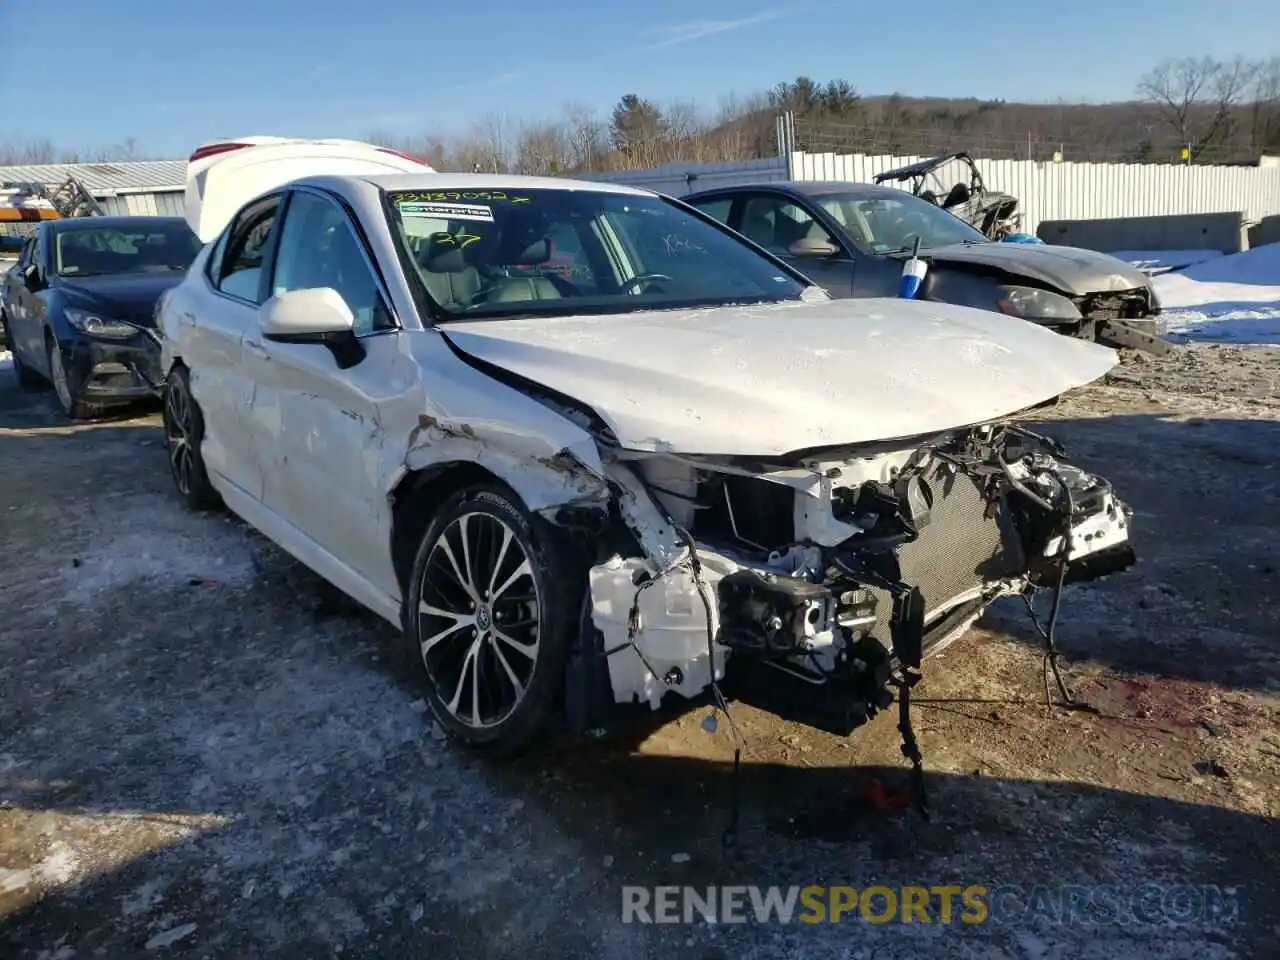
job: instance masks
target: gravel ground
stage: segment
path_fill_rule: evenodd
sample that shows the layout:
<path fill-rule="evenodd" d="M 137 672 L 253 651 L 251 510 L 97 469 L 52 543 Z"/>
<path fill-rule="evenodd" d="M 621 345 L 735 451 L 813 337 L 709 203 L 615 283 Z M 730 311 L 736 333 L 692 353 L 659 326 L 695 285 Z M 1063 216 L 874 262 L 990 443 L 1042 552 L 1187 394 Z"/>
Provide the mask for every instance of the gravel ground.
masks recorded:
<path fill-rule="evenodd" d="M 740 706 L 733 714 L 744 738 L 740 845 L 721 847 L 733 784 L 728 724 L 706 733 L 702 706 L 606 747 L 553 751 L 505 768 L 478 762 L 443 743 L 390 663 L 389 627 L 332 599 L 315 577 L 231 517 L 184 514 L 171 494 L 155 413 L 71 428 L 58 421 L 49 396 L 19 394 L 10 371 L 0 369 L 0 663 L 0 955 L 16 958 L 351 956 L 780 958 L 784 957 L 1205 958 L 1265 955 L 1280 941 L 1280 556 L 1280 351 L 1193 347 L 1171 359 L 1128 358 L 1106 381 L 1068 396 L 1044 425 L 1081 461 L 1110 477 L 1135 508 L 1140 565 L 1105 582 L 1067 589 L 1060 633 L 1069 683 L 1097 712 L 1046 711 L 1039 649 L 1019 606 L 999 609 L 927 667 L 914 710 L 934 816 L 928 823 L 892 802 L 905 780 L 893 715 L 882 715 L 846 742 Z M 819 924 L 622 924 L 622 885 L 706 884 L 1009 885 L 1029 896 L 1037 886 L 1110 885 L 1121 901 L 1145 884 L 1183 885 L 1183 899 L 1152 915 L 1067 922 L 1014 896 L 1001 923 Z M 1185 885 L 1217 885 L 1228 915 L 1208 916 Z"/>

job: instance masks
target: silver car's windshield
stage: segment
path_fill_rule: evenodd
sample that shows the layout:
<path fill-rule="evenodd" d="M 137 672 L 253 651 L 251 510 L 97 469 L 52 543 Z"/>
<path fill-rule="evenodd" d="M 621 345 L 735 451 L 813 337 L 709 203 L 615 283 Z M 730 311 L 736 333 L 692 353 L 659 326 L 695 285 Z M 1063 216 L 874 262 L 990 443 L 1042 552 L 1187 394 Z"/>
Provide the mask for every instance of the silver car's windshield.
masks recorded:
<path fill-rule="evenodd" d="M 660 197 L 588 190 L 538 189 L 391 192 L 389 206 L 393 229 L 399 232 L 431 299 L 450 320 L 592 312 L 603 313 L 798 300 L 806 286 L 740 240 Z"/>
<path fill-rule="evenodd" d="M 815 198 L 825 211 L 841 225 L 857 247 L 878 254 L 909 252 L 918 236 L 922 250 L 957 243 L 984 243 L 988 240 L 982 233 L 934 204 L 902 191 L 901 196 L 825 195 Z"/>

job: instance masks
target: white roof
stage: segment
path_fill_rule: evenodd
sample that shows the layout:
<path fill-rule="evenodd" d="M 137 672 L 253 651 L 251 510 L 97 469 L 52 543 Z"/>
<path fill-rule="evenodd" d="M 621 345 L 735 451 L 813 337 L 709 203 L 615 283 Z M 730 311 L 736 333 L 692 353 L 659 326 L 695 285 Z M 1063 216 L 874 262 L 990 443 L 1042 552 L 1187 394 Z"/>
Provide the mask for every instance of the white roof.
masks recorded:
<path fill-rule="evenodd" d="M 379 174 L 358 176 L 358 178 L 387 191 L 444 190 L 465 191 L 543 189 L 573 190 L 642 196 L 651 196 L 653 192 L 641 188 L 601 182 L 565 178 L 493 174 L 437 173 Z"/>

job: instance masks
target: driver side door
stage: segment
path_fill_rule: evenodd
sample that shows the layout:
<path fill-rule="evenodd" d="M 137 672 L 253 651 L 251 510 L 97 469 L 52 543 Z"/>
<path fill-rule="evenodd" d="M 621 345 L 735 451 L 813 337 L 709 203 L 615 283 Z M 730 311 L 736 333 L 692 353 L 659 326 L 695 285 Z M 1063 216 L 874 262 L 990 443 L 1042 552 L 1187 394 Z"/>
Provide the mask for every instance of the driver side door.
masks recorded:
<path fill-rule="evenodd" d="M 244 338 L 245 363 L 255 387 L 249 427 L 263 471 L 263 506 L 290 527 L 303 552 L 314 557 L 317 548 L 344 568 L 338 578 L 350 584 L 351 574 L 390 597 L 399 592 L 389 554 L 391 511 L 382 488 L 380 405 L 418 386 L 418 368 L 400 349 L 401 330 L 371 255 L 347 208 L 327 193 L 299 186 L 290 192 L 266 294 L 270 296 L 301 289 L 332 288 L 343 298 L 355 318 L 354 330 L 365 354 L 357 363 L 343 370 L 324 344 L 268 341 L 256 322 Z"/>

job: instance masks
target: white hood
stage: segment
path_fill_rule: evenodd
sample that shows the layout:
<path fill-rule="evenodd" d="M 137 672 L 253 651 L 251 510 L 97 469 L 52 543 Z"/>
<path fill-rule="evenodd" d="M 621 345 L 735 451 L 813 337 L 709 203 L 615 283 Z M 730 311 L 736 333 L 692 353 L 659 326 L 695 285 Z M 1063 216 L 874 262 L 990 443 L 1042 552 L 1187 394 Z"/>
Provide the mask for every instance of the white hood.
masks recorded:
<path fill-rule="evenodd" d="M 558 318 L 449 322 L 439 328 L 461 351 L 564 393 L 593 408 L 628 449 L 718 455 L 777 455 L 806 448 L 904 438 L 974 424 L 1016 412 L 1100 377 L 1118 362 L 1115 351 L 994 312 L 942 304 L 882 299 L 845 299 L 822 302 Z"/>

